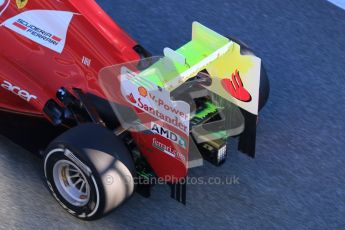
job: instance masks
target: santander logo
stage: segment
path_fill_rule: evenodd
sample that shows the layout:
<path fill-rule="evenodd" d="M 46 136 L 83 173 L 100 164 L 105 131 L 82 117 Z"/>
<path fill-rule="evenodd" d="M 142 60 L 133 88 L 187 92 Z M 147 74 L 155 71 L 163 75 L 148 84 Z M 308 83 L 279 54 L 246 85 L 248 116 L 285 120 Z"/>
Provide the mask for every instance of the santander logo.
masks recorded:
<path fill-rule="evenodd" d="M 233 72 L 231 79 L 229 79 L 227 78 L 222 80 L 221 83 L 224 89 L 231 95 L 235 98 L 241 101 L 245 102 L 249 102 L 253 99 L 252 98 L 250 94 L 245 88 L 242 81 L 240 74 L 238 70 L 236 70 L 234 74 Z"/>

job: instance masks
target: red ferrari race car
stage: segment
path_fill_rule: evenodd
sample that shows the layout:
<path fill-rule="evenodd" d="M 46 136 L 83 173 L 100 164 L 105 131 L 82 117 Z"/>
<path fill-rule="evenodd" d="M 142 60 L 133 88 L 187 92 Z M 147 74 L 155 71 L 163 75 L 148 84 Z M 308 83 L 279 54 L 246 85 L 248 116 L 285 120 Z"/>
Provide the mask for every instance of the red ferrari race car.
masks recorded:
<path fill-rule="evenodd" d="M 17 114 L 49 121 L 56 130 L 63 130 L 61 134 L 51 139 L 49 144 L 42 143 L 44 162 L 44 173 L 49 190 L 62 207 L 76 217 L 87 220 L 99 218 L 125 202 L 135 191 L 147 197 L 157 178 L 171 186 L 171 197 L 185 204 L 188 169 L 202 165 L 204 159 L 217 166 L 223 164 L 227 155 L 227 139 L 232 136 L 239 139 L 238 149 L 254 158 L 257 120 L 258 113 L 266 103 L 269 92 L 269 83 L 260 59 L 243 43 L 230 37 L 225 37 L 195 21 L 192 26 L 192 40 L 176 50 L 165 48 L 162 56 L 153 56 L 127 34 L 92 0 L 53 0 L 49 1 L 29 0 L 0 0 L 0 109 L 8 114 Z"/>

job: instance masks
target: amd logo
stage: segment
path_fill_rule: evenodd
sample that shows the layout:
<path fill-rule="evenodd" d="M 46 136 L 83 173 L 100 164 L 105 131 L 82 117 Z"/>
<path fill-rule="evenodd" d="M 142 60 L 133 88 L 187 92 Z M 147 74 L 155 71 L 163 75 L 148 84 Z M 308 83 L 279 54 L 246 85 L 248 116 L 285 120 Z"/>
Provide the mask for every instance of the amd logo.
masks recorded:
<path fill-rule="evenodd" d="M 3 84 L 2 82 L 1 87 L 17 95 L 21 98 L 29 102 L 32 100 L 38 99 L 37 98 L 37 97 L 33 95 L 32 95 L 28 92 L 19 88 L 19 87 L 13 85 L 9 82 L 7 81 L 3 81 Z"/>
<path fill-rule="evenodd" d="M 187 145 L 186 140 L 179 135 L 175 133 L 168 129 L 166 129 L 159 125 L 153 122 L 151 122 L 151 130 L 152 132 L 161 136 L 179 145 L 185 149 L 186 149 Z"/>

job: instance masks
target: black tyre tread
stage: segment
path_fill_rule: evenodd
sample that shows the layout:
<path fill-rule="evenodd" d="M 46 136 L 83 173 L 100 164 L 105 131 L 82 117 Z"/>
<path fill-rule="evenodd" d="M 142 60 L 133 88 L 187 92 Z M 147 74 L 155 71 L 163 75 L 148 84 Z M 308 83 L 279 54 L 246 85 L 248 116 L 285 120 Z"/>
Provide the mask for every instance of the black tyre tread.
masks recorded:
<path fill-rule="evenodd" d="M 99 209 L 95 215 L 89 218 L 80 218 L 86 220 L 92 220 L 100 218 L 110 212 L 114 208 L 109 208 L 111 205 L 108 200 L 114 200 L 113 197 L 109 197 L 109 186 L 116 186 L 114 185 L 105 185 L 104 178 L 108 170 L 123 171 L 124 167 L 125 167 L 132 178 L 135 174 L 135 167 L 130 153 L 122 141 L 109 130 L 99 125 L 91 123 L 87 124 L 83 124 L 69 130 L 62 134 L 54 140 L 51 143 L 47 149 L 45 159 L 48 153 L 53 149 L 62 148 L 67 148 L 91 169 L 97 183 L 101 199 Z M 134 189 L 129 189 L 127 183 L 124 183 L 124 190 L 128 192 L 128 197 L 132 195 Z M 104 162 L 108 163 L 106 169 L 102 166 Z M 115 202 L 120 204 L 123 202 Z"/>
<path fill-rule="evenodd" d="M 128 150 L 120 139 L 115 136 L 111 131 L 106 129 L 102 126 L 91 123 L 78 125 L 77 129 L 73 128 L 64 133 L 51 142 L 55 144 L 60 143 L 64 143 L 72 145 L 80 149 L 96 149 L 99 151 L 110 154 L 125 164 L 132 173 L 135 174 L 135 167 L 132 159 L 130 154 Z M 97 141 L 95 141 L 95 137 L 97 137 Z M 50 144 L 48 148 L 52 147 Z"/>

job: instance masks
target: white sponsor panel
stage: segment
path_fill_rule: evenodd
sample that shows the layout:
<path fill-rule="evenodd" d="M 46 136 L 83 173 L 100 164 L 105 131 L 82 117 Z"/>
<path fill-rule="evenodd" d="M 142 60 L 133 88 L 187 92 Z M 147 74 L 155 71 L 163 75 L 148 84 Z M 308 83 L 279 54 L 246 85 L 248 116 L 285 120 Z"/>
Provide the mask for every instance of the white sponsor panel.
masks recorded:
<path fill-rule="evenodd" d="M 61 53 L 65 47 L 67 32 L 74 13 L 65 11 L 45 10 L 29 10 L 31 11 L 26 11 L 6 20 L 0 25 L 6 27 L 15 32 L 39 44 L 59 53 Z"/>
<path fill-rule="evenodd" d="M 141 77 L 127 68 L 122 66 L 121 71 L 121 92 L 123 97 L 131 104 L 135 107 L 152 116 L 176 128 L 184 133 L 184 134 L 189 135 L 189 126 L 190 106 L 186 102 L 180 101 L 172 101 L 170 98 L 170 92 L 157 86 Z"/>

